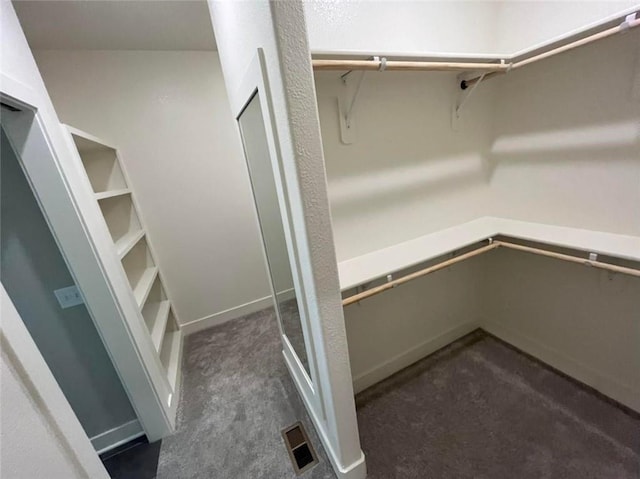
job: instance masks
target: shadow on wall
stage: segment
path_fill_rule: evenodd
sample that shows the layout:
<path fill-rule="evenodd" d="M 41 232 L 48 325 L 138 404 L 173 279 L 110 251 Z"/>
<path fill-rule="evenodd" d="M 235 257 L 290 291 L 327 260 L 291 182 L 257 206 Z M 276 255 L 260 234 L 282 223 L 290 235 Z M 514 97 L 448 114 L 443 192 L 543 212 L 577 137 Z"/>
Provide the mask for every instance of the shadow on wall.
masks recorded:
<path fill-rule="evenodd" d="M 493 208 L 496 216 L 514 217 L 522 220 L 640 236 L 637 208 L 640 198 L 637 180 L 640 175 L 640 32 L 629 32 L 519 70 L 495 81 L 495 87 L 506 101 L 496 103 L 495 133 L 487 159 L 490 170 L 490 184 L 497 200 Z"/>
<path fill-rule="evenodd" d="M 495 82 L 502 96 L 510 100 L 506 102 L 498 102 L 496 110 L 496 132 L 490 150 L 490 162 L 493 168 L 500 161 L 535 161 L 554 162 L 559 161 L 618 160 L 639 159 L 638 148 L 640 144 L 640 31 L 613 37 L 567 54 L 558 56 L 513 72 Z"/>
<path fill-rule="evenodd" d="M 490 131 L 486 119 L 490 109 L 487 100 L 478 97 L 476 106 L 470 104 L 461 123 L 460 132 L 451 129 L 451 107 L 458 94 L 456 75 L 428 72 L 388 72 L 381 75 L 370 71 L 364 82 L 353 113 L 357 140 L 353 145 L 343 145 L 340 140 L 337 98 L 348 90 L 340 79 L 339 73 L 316 73 L 319 109 L 332 209 L 340 215 L 393 208 L 402 204 L 424 201 L 445 193 L 451 193 L 487 183 L 488 169 L 482 152 L 489 150 Z"/>

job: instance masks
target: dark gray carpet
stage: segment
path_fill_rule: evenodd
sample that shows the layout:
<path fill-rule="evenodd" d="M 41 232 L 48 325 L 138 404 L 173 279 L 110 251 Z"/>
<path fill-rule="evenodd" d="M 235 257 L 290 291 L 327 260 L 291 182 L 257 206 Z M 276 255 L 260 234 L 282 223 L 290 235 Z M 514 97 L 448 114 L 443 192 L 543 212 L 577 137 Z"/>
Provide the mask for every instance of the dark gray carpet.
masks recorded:
<path fill-rule="evenodd" d="M 359 430 L 370 478 L 408 478 L 565 479 L 622 479 L 639 477 L 640 421 L 594 393 L 481 332 L 476 332 L 365 391 L 357 396 Z"/>
<path fill-rule="evenodd" d="M 266 310 L 187 337 L 184 344 L 183 383 L 178 414 L 178 432 L 162 441 L 157 475 L 158 479 L 264 479 L 296 478 L 281 436 L 281 430 L 299 420 L 305 425 L 313 445 L 320 457 L 320 463 L 299 477 L 305 479 L 336 478 L 285 366 L 275 317 L 272 310 Z"/>

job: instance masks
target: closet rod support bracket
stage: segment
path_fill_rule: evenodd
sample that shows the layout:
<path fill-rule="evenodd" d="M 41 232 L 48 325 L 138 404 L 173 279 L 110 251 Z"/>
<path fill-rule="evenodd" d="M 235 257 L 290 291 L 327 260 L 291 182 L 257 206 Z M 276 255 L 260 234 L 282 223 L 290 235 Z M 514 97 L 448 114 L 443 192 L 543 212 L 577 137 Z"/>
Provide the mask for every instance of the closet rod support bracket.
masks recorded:
<path fill-rule="evenodd" d="M 344 144 L 351 144 L 355 142 L 355 126 L 353 120 L 354 113 L 357 101 L 360 94 L 367 71 L 363 70 L 355 86 L 355 90 L 349 101 L 347 95 L 348 81 L 347 83 L 348 76 L 354 71 L 352 70 L 340 76 L 345 88 L 345 95 L 340 97 L 338 102 L 340 119 L 341 139 Z M 376 56 L 372 60 L 378 63 L 378 71 L 385 71 L 387 60 L 385 57 L 381 58 Z"/>
<path fill-rule="evenodd" d="M 452 111 L 451 125 L 453 130 L 456 131 L 458 130 L 458 122 L 460 118 L 462 110 L 479 85 L 481 84 L 487 74 L 488 73 L 482 73 L 478 79 L 469 90 L 465 96 L 461 91 L 458 95 L 458 99 L 453 106 Z M 468 85 L 466 84 L 466 80 L 462 80 L 460 86 L 463 91 L 467 89 Z M 464 98 L 461 97 L 464 95 Z"/>

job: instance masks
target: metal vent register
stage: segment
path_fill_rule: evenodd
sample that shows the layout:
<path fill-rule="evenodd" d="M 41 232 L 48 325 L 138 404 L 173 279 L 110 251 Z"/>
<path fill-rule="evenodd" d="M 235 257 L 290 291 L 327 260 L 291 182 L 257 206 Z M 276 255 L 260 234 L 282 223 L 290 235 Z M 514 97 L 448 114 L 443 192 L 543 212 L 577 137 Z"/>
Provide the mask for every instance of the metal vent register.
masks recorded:
<path fill-rule="evenodd" d="M 298 476 L 308 470 L 318 463 L 317 456 L 309 440 L 303 425 L 299 421 L 297 423 L 283 430 L 282 435 L 295 471 Z"/>

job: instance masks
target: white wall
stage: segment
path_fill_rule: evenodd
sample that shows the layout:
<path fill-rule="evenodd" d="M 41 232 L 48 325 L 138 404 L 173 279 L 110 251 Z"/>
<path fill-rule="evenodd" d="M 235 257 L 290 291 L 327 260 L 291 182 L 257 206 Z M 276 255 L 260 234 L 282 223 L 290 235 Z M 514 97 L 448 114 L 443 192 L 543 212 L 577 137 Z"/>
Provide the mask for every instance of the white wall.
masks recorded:
<path fill-rule="evenodd" d="M 341 50 L 346 51 L 420 53 L 433 52 L 446 53 L 489 53 L 493 51 L 495 32 L 494 23 L 500 2 L 482 1 L 350 1 L 339 2 L 327 0 L 305 2 L 305 11 L 308 28 L 310 49 L 315 52 Z"/>
<path fill-rule="evenodd" d="M 499 250 L 490 257 L 482 257 L 484 263 L 479 285 L 483 299 L 482 327 L 556 368 L 630 407 L 640 412 L 640 350 L 637 345 L 640 329 L 640 279 L 543 257 L 507 250 Z"/>
<path fill-rule="evenodd" d="M 507 0 L 496 2 L 497 10 L 494 20 L 496 26 L 493 51 L 513 54 L 565 35 L 577 29 L 581 29 L 601 20 L 633 7 L 640 8 L 640 4 L 635 0 L 580 1 L 572 0 L 537 1 Z"/>
<path fill-rule="evenodd" d="M 473 259 L 416 280 L 345 308 L 345 320 L 349 343 L 349 349 L 355 392 L 361 391 L 479 327 L 483 314 L 483 298 L 480 291 L 483 269 L 480 260 Z"/>
<path fill-rule="evenodd" d="M 499 94 L 496 98 L 495 134 L 489 154 L 492 170 L 490 184 L 496 200 L 492 215 L 528 221 L 640 236 L 640 103 L 640 31 L 633 31 L 524 68 L 494 81 Z M 478 96 L 486 94 L 480 89 Z"/>
<path fill-rule="evenodd" d="M 523 1 L 519 0 L 483 1 L 458 0 L 454 1 L 339 1 L 321 0 L 305 3 L 305 12 L 308 25 L 310 47 L 313 52 L 347 52 L 413 54 L 417 55 L 431 53 L 476 54 L 509 55 L 551 40 L 631 8 L 640 8 L 638 0 L 597 0 L 593 1 L 559 0 Z"/>
<path fill-rule="evenodd" d="M 431 73 L 369 72 L 364 80 L 352 115 L 357 138 L 354 144 L 344 145 L 340 139 L 337 97 L 344 95 L 345 87 L 337 74 L 321 72 L 316 74 L 316 84 L 338 261 L 347 259 L 429 233 L 460 224 L 487 214 L 491 206 L 489 183 L 490 166 L 485 156 L 491 144 L 493 96 L 491 88 L 484 88 L 466 104 L 456 132 L 451 127 L 451 109 L 459 94 L 458 82 L 454 74 Z M 357 72 L 348 81 L 357 83 Z"/>
<path fill-rule="evenodd" d="M 493 216 L 630 235 L 640 235 L 640 214 L 635 206 L 640 202 L 640 133 L 637 126 L 640 119 L 640 52 L 639 31 L 633 31 L 526 67 L 481 85 L 465 106 L 457 132 L 450 127 L 451 110 L 460 93 L 455 75 L 434 73 L 368 72 L 353 113 L 357 138 L 354 144 L 345 145 L 340 142 L 337 98 L 347 90 L 335 73 L 317 72 L 316 83 L 337 252 L 339 261 L 483 216 Z M 572 17 L 566 13 L 577 6 L 562 3 L 565 23 L 587 17 Z M 528 8 L 547 12 L 549 2 L 530 2 Z M 592 16 L 606 8 L 597 1 L 585 10 Z M 356 83 L 358 73 L 352 74 L 347 82 Z"/>
<path fill-rule="evenodd" d="M 0 278 L 34 340 L 88 436 L 93 437 L 137 419 L 117 374 L 84 304 L 65 309 L 60 308 L 53 293 L 55 289 L 71 286 L 74 282 L 22 171 L 16 156 L 2 130 L 1 143 L 2 148 L 0 174 L 1 181 L 0 242 Z M 137 424 L 137 432 L 142 432 L 141 426 Z"/>
<path fill-rule="evenodd" d="M 117 147 L 129 176 L 167 288 L 181 324 L 205 318 L 265 297 L 269 291 L 246 167 L 236 126 L 230 111 L 217 53 L 213 52 L 123 51 L 35 51 L 35 57 L 61 121 L 100 137 Z"/>

